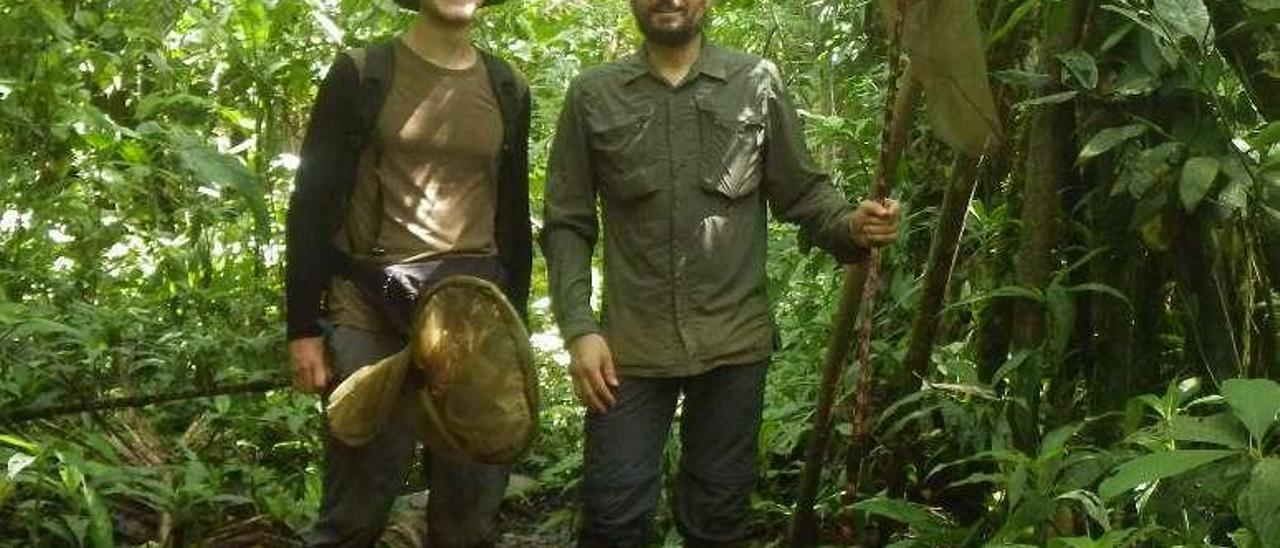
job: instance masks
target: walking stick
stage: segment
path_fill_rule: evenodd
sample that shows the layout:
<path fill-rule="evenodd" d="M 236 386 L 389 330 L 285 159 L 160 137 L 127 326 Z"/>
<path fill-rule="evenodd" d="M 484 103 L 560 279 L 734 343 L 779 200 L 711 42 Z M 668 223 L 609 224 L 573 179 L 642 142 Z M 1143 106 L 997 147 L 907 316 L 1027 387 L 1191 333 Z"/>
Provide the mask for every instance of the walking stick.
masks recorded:
<path fill-rule="evenodd" d="M 815 545 L 818 535 L 818 526 L 814 505 L 831 429 L 831 417 L 840 378 L 850 350 L 856 313 L 863 308 L 864 320 L 864 337 L 869 337 L 868 325 L 874 312 L 868 307 L 862 307 L 864 299 L 873 306 L 875 285 L 878 279 L 879 255 L 878 250 L 872 250 L 862 262 L 846 265 L 839 302 L 829 337 L 812 433 L 807 447 L 790 534 L 790 545 L 794 547 Z M 880 147 L 871 198 L 884 203 L 891 191 L 890 178 L 899 159 L 919 96 L 919 88 L 909 70 L 899 76 L 899 59 L 898 38 L 901 33 L 903 17 L 902 0 L 893 0 L 898 3 L 889 40 L 889 87 L 887 91 Z M 855 409 L 865 416 L 870 374 L 869 363 L 864 360 L 855 399 Z M 855 421 L 855 440 L 858 436 L 857 430 L 866 428 Z"/>
<path fill-rule="evenodd" d="M 891 178 L 911 127 L 922 88 L 929 97 L 929 110 L 935 135 L 968 156 L 981 156 L 1001 141 L 1001 128 L 988 82 L 983 41 L 973 0 L 882 0 L 891 21 L 888 51 L 889 82 L 881 141 L 871 198 L 883 201 L 890 194 Z M 870 339 L 879 269 L 880 254 L 873 250 L 863 262 L 847 266 L 839 303 L 829 339 L 817 407 L 799 487 L 791 534 L 791 546 L 811 546 L 819 536 L 814 504 L 830 434 L 832 412 L 841 375 L 850 349 L 853 324 L 860 310 L 862 317 L 860 372 L 854 396 L 850 464 L 864 459 L 869 439 Z M 845 501 L 853 502 L 859 489 L 856 464 L 846 468 Z M 898 67 L 904 49 L 913 62 L 902 72 Z M 914 14 L 905 15 L 910 3 Z M 911 25 L 903 25 L 906 18 L 911 17 Z"/>

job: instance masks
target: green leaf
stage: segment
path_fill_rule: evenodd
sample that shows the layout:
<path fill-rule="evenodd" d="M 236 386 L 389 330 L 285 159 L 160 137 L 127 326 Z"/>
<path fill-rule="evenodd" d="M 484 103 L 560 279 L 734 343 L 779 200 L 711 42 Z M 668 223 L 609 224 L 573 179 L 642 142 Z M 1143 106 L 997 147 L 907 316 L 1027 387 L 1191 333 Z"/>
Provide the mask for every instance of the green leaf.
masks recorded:
<path fill-rule="evenodd" d="M 1022 366 L 1035 351 L 1028 349 L 1021 349 L 1012 354 L 1005 363 L 1001 365 L 993 375 L 990 383 L 994 385 L 1010 377 L 1019 370 Z"/>
<path fill-rule="evenodd" d="M 1097 544 L 1090 537 L 1058 537 L 1051 540 L 1050 548 L 1097 548 Z"/>
<path fill-rule="evenodd" d="M 256 229 L 260 238 L 265 241 L 269 235 L 269 218 L 263 190 L 252 173 L 234 157 L 216 151 L 206 147 L 189 147 L 179 151 L 178 155 L 184 165 L 201 181 L 213 184 L 229 185 L 236 189 L 244 199 L 254 217 Z"/>
<path fill-rule="evenodd" d="M 89 524 L 88 533 L 90 544 L 96 548 L 114 548 L 113 527 L 109 513 L 104 502 L 85 478 L 82 482 L 82 493 L 89 516 Z"/>
<path fill-rule="evenodd" d="M 1089 517 L 1101 526 L 1105 530 L 1109 530 L 1111 526 L 1107 510 L 1099 499 L 1096 494 L 1083 490 L 1076 490 L 1057 496 L 1058 500 L 1073 500 L 1079 503 Z"/>
<path fill-rule="evenodd" d="M 1127 306 L 1132 312 L 1133 306 L 1129 299 L 1119 290 L 1112 286 L 1100 283 L 1090 282 L 1066 287 L 1065 289 L 1072 292 L 1092 292 L 1107 295 L 1115 298 Z"/>
<path fill-rule="evenodd" d="M 32 442 L 27 441 L 12 435 L 4 434 L 0 434 L 0 444 L 8 445 L 15 448 L 28 452 L 33 453 L 39 450 L 39 446 Z"/>
<path fill-rule="evenodd" d="M 1234 548 L 1265 548 L 1250 530 L 1242 527 L 1234 532 L 1227 535 L 1232 540 Z"/>
<path fill-rule="evenodd" d="M 1280 412 L 1280 384 L 1268 379 L 1231 379 L 1223 382 L 1221 392 L 1235 414 L 1245 426 L 1254 440 L 1261 443 Z"/>
<path fill-rule="evenodd" d="M 1141 198 L 1159 182 L 1169 177 L 1172 172 L 1172 163 L 1176 161 L 1181 154 L 1183 146 L 1177 142 L 1166 142 L 1154 147 L 1143 150 L 1133 157 L 1127 164 L 1117 180 L 1119 188 L 1126 189 L 1135 198 Z"/>
<path fill-rule="evenodd" d="M 1049 322 L 1046 340 L 1047 349 L 1045 356 L 1049 363 L 1060 359 L 1064 356 L 1076 323 L 1076 315 L 1075 296 L 1055 282 L 1045 290 L 1045 301 Z"/>
<path fill-rule="evenodd" d="M 1245 487 L 1237 501 L 1237 511 L 1241 519 L 1251 530 L 1264 548 L 1280 548 L 1280 513 L 1280 458 L 1271 457 L 1263 459 L 1254 466 L 1249 484 Z"/>
<path fill-rule="evenodd" d="M 1195 417 L 1183 415 L 1177 415 L 1172 418 L 1168 425 L 1170 437 L 1178 441 L 1208 443 L 1235 449 L 1242 449 L 1247 448 L 1248 444 L 1247 432 L 1242 429 L 1239 421 L 1232 415 L 1226 412 L 1206 417 Z"/>
<path fill-rule="evenodd" d="M 1078 95 L 1078 91 L 1072 90 L 1070 91 L 1062 92 L 1039 97 L 1024 101 L 1018 104 L 1023 107 L 1046 105 L 1063 103 L 1072 100 Z"/>
<path fill-rule="evenodd" d="M 1262 11 L 1280 10 L 1280 0 L 1244 0 L 1244 4 L 1253 10 Z"/>
<path fill-rule="evenodd" d="M 1021 4 L 1012 12 L 1006 20 L 996 31 L 992 32 L 987 40 L 987 44 L 988 48 L 1005 37 L 1029 14 L 1041 3 L 1037 0 L 1022 0 Z"/>
<path fill-rule="evenodd" d="M 1189 212 L 1193 211 L 1211 188 L 1214 181 L 1217 177 L 1220 167 L 1219 161 L 1211 157 L 1193 157 L 1184 162 L 1179 189 L 1179 194 L 1184 207 Z"/>
<path fill-rule="evenodd" d="M 991 76 L 998 81 L 1013 86 L 1025 87 L 1034 89 L 1043 87 L 1052 82 L 1051 78 L 1047 75 L 1042 73 L 1034 73 L 1026 71 L 1014 69 L 1009 69 L 990 72 Z"/>
<path fill-rule="evenodd" d="M 36 456 L 21 452 L 17 452 L 12 455 L 8 461 L 7 468 L 8 479 L 13 479 L 23 470 L 32 464 L 36 459 Z"/>
<path fill-rule="evenodd" d="M 925 506 L 902 500 L 877 497 L 856 503 L 852 508 L 866 513 L 883 517 L 906 524 L 919 532 L 927 535 L 940 534 L 949 529 L 950 525 L 932 510 Z"/>
<path fill-rule="evenodd" d="M 1053 539 L 1049 547 L 1054 548 L 1064 547 L 1073 548 L 1114 548 L 1133 545 L 1127 541 L 1136 534 L 1136 529 L 1131 528 L 1119 530 L 1108 531 L 1100 538 L 1096 540 L 1089 537 L 1061 537 Z"/>
<path fill-rule="evenodd" d="M 1249 142 L 1255 149 L 1265 149 L 1280 141 L 1280 122 L 1273 122 L 1257 133 Z M 1280 0 L 1275 1 L 1280 2 Z"/>
<path fill-rule="evenodd" d="M 1093 89 L 1097 87 L 1098 81 L 1098 69 L 1094 57 L 1080 49 L 1074 49 L 1056 55 L 1059 60 L 1081 86 L 1086 89 Z"/>
<path fill-rule="evenodd" d="M 1039 452 L 1039 457 L 1044 458 L 1047 456 L 1055 456 L 1061 453 L 1071 438 L 1083 427 L 1083 423 L 1078 422 L 1059 427 L 1046 434 L 1042 440 Z"/>
<path fill-rule="evenodd" d="M 74 31 L 68 23 L 68 19 L 65 13 L 57 2 L 52 2 L 48 0 L 32 0 L 32 2 L 50 30 L 61 39 L 72 39 L 74 36 Z"/>
<path fill-rule="evenodd" d="M 1171 37 L 1175 39 L 1189 38 L 1200 44 L 1207 43 L 1209 38 L 1210 24 L 1209 14 L 1202 0 L 1155 0 L 1152 13 L 1157 18 L 1175 34 Z"/>
<path fill-rule="evenodd" d="M 1122 143 L 1146 132 L 1147 126 L 1140 124 L 1129 125 L 1104 129 L 1093 136 L 1082 149 L 1077 159 L 1077 164 L 1082 164 L 1093 158 L 1110 150 Z"/>
<path fill-rule="evenodd" d="M 1097 492 L 1104 502 L 1108 502 L 1118 496 L 1142 485 L 1181 474 L 1212 462 L 1241 454 L 1237 451 L 1223 450 L 1176 450 L 1150 454 L 1126 462 L 1117 467 L 1114 474 L 1102 482 Z"/>

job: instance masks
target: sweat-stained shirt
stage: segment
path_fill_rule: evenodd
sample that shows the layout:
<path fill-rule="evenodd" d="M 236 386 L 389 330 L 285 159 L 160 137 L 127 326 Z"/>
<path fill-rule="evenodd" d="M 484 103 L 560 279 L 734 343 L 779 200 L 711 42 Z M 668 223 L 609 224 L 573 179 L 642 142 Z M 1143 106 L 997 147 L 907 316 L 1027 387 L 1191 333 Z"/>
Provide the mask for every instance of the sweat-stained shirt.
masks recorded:
<path fill-rule="evenodd" d="M 418 56 L 400 40 L 395 42 L 394 79 L 376 124 L 372 141 L 362 154 L 346 220 L 338 235 L 339 248 L 357 258 L 370 259 L 386 264 L 416 261 L 446 254 L 495 255 L 494 221 L 497 201 L 497 166 L 503 138 L 502 115 L 484 63 L 479 59 L 469 68 L 457 70 L 441 67 Z M 351 281 L 341 276 L 333 278 L 329 289 L 329 312 L 332 323 L 372 331 L 386 330 L 385 322 Z"/>
<path fill-rule="evenodd" d="M 853 242 L 848 224 L 853 208 L 814 164 L 804 145 L 801 123 L 774 65 L 755 56 L 724 49 L 707 42 L 685 80 L 673 87 L 651 71 L 643 51 L 586 72 L 570 85 L 551 153 L 546 191 L 542 245 L 547 259 L 552 306 L 563 337 L 567 342 L 586 333 L 602 332 L 621 374 L 645 377 L 691 376 L 721 365 L 753 363 L 766 359 L 774 349 L 775 332 L 766 293 L 767 204 L 779 218 L 798 224 L 813 243 L 850 263 L 865 251 Z M 603 221 L 604 263 L 603 319 L 598 321 L 590 306 L 592 253 L 598 237 L 597 204 Z"/>

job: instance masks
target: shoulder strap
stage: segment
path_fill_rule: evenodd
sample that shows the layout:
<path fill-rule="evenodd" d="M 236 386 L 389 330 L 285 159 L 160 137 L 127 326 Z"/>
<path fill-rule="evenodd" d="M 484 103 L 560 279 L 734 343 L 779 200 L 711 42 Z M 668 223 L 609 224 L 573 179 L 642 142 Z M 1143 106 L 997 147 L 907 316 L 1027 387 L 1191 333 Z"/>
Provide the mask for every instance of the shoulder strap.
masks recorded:
<path fill-rule="evenodd" d="M 361 150 L 368 145 L 376 125 L 378 116 L 389 92 L 394 76 L 394 41 L 385 41 L 369 47 L 355 49 L 348 52 L 360 74 L 360 86 L 355 107 L 356 118 L 351 143 L 354 150 Z"/>
<path fill-rule="evenodd" d="M 351 120 L 347 138 L 351 153 L 358 158 L 365 148 L 372 142 L 378 119 L 394 79 L 394 42 L 389 40 L 364 48 L 355 48 L 345 52 L 355 66 L 359 75 L 354 104 L 350 105 Z M 339 190 L 343 206 L 333 208 L 334 219 L 333 227 L 341 227 L 348 212 L 347 204 L 355 189 L 358 167 L 353 167 L 350 177 L 346 179 L 347 185 Z M 351 259 L 342 253 L 340 270 L 347 274 L 353 269 Z"/>
<path fill-rule="evenodd" d="M 518 115 L 517 94 L 517 85 L 518 79 L 513 69 L 505 60 L 482 49 L 478 49 L 485 64 L 494 93 L 498 100 L 505 128 L 509 132 L 512 128 L 512 124 Z M 512 136 L 507 132 L 507 137 Z"/>

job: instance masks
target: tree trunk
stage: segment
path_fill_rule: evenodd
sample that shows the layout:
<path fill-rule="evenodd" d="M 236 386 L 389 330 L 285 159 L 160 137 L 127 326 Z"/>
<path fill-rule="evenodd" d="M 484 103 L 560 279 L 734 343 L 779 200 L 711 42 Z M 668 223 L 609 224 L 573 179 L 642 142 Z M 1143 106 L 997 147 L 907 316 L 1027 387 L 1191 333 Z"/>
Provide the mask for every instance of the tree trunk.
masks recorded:
<path fill-rule="evenodd" d="M 1046 286 L 1055 267 L 1054 253 L 1061 231 L 1062 214 L 1059 193 L 1072 176 L 1074 120 L 1071 103 L 1059 103 L 1033 107 L 1030 116 L 1025 155 L 1025 182 L 1022 199 L 1022 231 L 1015 261 L 1016 282 L 1023 287 L 1038 289 Z M 1081 0 L 1069 0 L 1045 7 L 1044 46 L 1041 52 L 1040 66 L 1053 82 L 1061 82 L 1062 66 L 1056 55 L 1074 46 L 1079 38 L 1088 2 Z M 1016 391 L 1027 403 L 1026 409 L 1013 408 L 1013 426 L 1015 443 L 1024 450 L 1032 450 L 1038 437 L 1038 424 L 1040 373 L 1037 367 L 1031 367 L 1020 376 Z M 1014 304 L 1013 341 L 1015 348 L 1030 349 L 1040 346 L 1045 334 L 1045 316 L 1041 305 L 1024 299 Z M 1033 360 L 1033 365 L 1039 365 L 1041 360 Z"/>
<path fill-rule="evenodd" d="M 908 384 L 915 378 L 922 378 L 928 374 L 928 367 L 948 283 L 950 279 L 969 204 L 977 181 L 977 161 L 961 157 L 956 164 L 945 192 L 939 214 L 922 286 L 910 335 L 908 350 L 904 359 L 902 377 L 895 383 L 895 393 L 902 393 L 909 390 Z"/>
<path fill-rule="evenodd" d="M 1204 365 L 1207 373 L 1215 384 L 1236 375 L 1239 365 L 1236 336 L 1239 327 L 1234 320 L 1239 316 L 1230 312 L 1232 308 L 1226 294 L 1230 289 L 1218 274 L 1214 264 L 1214 258 L 1207 252 L 1210 235 L 1202 214 L 1181 215 L 1174 259 L 1179 275 L 1179 285 L 1182 289 L 1181 300 L 1190 307 L 1191 355 Z"/>

